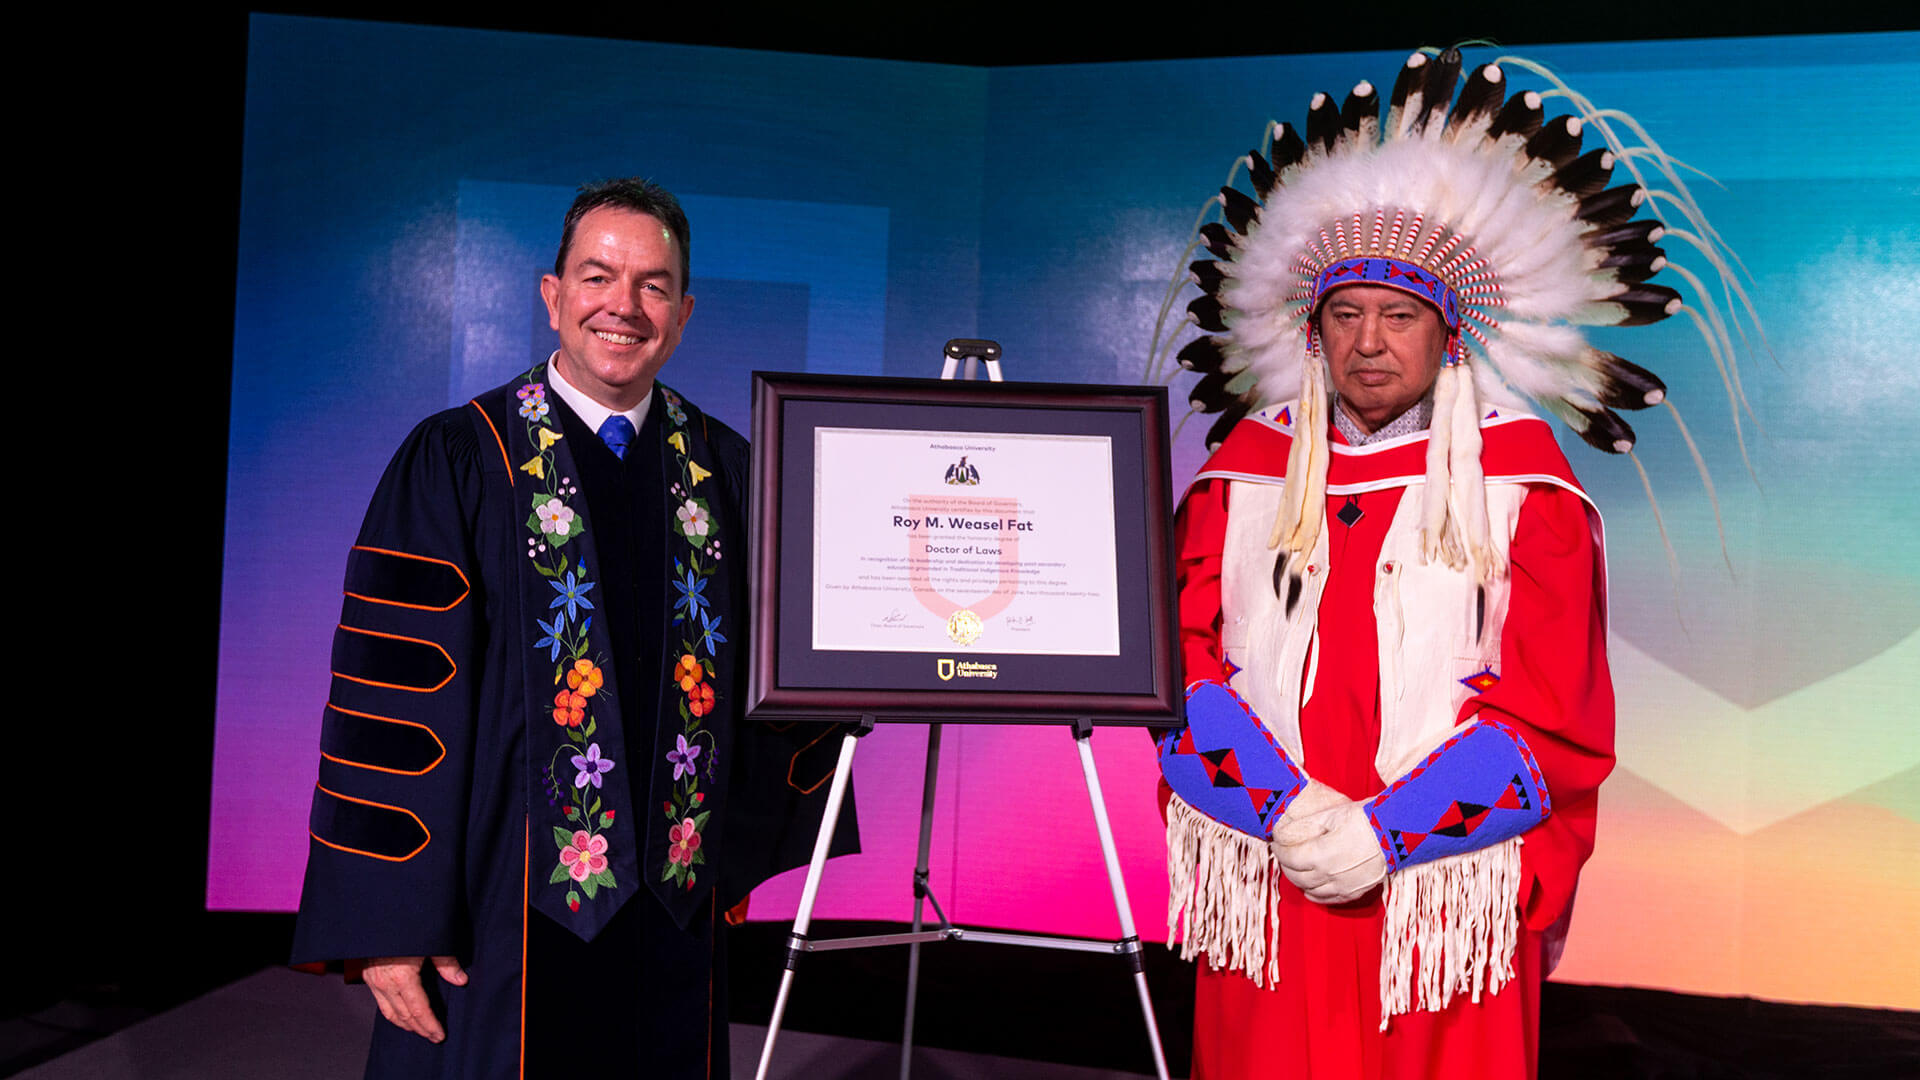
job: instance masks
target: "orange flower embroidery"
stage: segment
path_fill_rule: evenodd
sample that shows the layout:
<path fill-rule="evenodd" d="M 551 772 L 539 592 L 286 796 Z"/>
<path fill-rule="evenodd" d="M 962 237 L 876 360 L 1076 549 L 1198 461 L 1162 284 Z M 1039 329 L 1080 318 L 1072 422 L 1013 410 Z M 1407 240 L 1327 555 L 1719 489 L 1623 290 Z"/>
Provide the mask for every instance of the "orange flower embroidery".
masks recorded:
<path fill-rule="evenodd" d="M 566 672 L 567 686 L 577 692 L 581 698 L 591 698 L 604 683 L 604 673 L 589 660 L 581 659 L 576 662 L 574 668 Z"/>
<path fill-rule="evenodd" d="M 689 708 L 694 716 L 703 716 L 712 711 L 714 704 L 714 694 L 712 689 L 707 683 L 700 683 L 688 690 Z"/>
<path fill-rule="evenodd" d="M 673 677 L 679 684 L 682 690 L 691 694 L 696 684 L 700 682 L 704 672 L 701 663 L 691 654 L 683 654 L 674 671 Z"/>
<path fill-rule="evenodd" d="M 556 694 L 554 701 L 553 717 L 556 724 L 569 727 L 579 727 L 585 718 L 586 697 L 584 694 L 563 690 Z"/>

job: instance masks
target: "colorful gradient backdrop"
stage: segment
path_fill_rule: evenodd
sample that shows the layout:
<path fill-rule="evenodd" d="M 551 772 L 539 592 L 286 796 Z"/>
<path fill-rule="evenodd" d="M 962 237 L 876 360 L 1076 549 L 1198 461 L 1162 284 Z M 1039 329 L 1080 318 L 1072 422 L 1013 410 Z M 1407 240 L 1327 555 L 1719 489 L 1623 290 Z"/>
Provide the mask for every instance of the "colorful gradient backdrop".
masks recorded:
<path fill-rule="evenodd" d="M 1403 53 L 986 69 L 257 16 L 250 37 L 217 735 L 207 905 L 216 909 L 290 910 L 298 903 L 307 807 L 343 558 L 385 458 L 417 418 L 504 379 L 553 346 L 535 287 L 575 184 L 602 176 L 647 173 L 681 194 L 694 224 L 695 320 L 666 378 L 727 421 L 744 427 L 751 369 L 929 376 L 947 337 L 997 338 L 1012 378 L 1138 382 L 1156 314 L 1199 208 L 1270 118 L 1302 122 L 1311 93 L 1392 79 Z M 1662 413 L 1640 416 L 1641 449 L 1678 555 L 1676 581 L 1634 469 L 1572 441 L 1568 454 L 1608 515 L 1621 766 L 1604 791 L 1600 847 L 1582 882 L 1574 933 L 1558 979 L 1812 1001 L 1920 1008 L 1920 724 L 1920 501 L 1911 488 L 1920 450 L 1920 130 L 1908 122 L 1920 80 L 1920 35 L 1608 44 L 1523 49 L 1601 104 L 1628 110 L 1675 155 L 1713 176 L 1692 186 L 1742 260 L 1767 329 L 1740 369 L 1757 420 L 1744 423 L 1755 480 L 1740 459 L 1722 381 L 1689 322 L 1602 333 L 1600 343 L 1662 373 L 1702 447 L 1719 495 L 1725 550 L 1686 448 Z M 933 886 L 962 923 L 1105 936 L 1118 933 L 1071 742 L 1060 730 L 947 729 Z M 863 744 L 856 765 L 867 853 L 830 867 L 821 916 L 907 919 L 925 731 L 887 726 Z M 1166 892 L 1147 738 L 1115 729 L 1094 737 L 1138 924 L 1159 935 Z M 762 890 L 755 917 L 791 916 L 798 879 Z M 1177 439 L 1176 486 L 1201 460 L 1199 421 Z"/>

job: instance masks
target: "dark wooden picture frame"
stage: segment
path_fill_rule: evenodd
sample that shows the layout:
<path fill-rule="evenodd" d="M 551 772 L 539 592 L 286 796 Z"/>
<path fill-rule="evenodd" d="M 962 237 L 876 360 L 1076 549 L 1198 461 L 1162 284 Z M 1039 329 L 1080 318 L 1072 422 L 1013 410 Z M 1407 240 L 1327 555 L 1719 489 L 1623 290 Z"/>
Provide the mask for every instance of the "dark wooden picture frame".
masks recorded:
<path fill-rule="evenodd" d="M 1183 711 L 1175 621 L 1167 394 L 1164 387 L 961 381 L 755 372 L 752 393 L 753 456 L 751 484 L 751 650 L 746 716 L 757 719 L 1034 722 L 1089 721 L 1098 724 L 1157 726 L 1179 723 Z M 967 661 L 996 665 L 995 679 L 969 679 L 964 689 L 936 675 L 940 652 L 869 652 L 814 649 L 811 635 L 815 530 L 814 431 L 821 427 L 1056 435 L 1104 435 L 1110 437 L 1120 651 L 1114 656 L 966 652 Z"/>

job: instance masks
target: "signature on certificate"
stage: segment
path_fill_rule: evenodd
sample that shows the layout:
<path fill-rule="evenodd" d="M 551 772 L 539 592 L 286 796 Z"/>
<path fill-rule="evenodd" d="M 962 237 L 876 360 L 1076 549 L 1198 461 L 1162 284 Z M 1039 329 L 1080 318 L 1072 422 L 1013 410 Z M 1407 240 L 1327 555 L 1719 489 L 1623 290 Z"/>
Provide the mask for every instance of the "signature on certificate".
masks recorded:
<path fill-rule="evenodd" d="M 1009 616 L 1004 620 L 1004 624 L 1007 629 L 1014 631 L 1028 631 L 1032 629 L 1034 624 L 1034 615 L 1025 615 Z"/>

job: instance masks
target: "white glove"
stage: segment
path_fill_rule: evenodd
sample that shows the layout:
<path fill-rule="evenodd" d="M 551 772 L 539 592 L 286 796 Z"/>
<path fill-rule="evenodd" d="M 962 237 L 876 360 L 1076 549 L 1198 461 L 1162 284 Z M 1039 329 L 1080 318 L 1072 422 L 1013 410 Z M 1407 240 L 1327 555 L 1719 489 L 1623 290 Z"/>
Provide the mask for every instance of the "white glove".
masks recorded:
<path fill-rule="evenodd" d="M 1324 830 L 1324 825 L 1304 826 L 1306 819 L 1350 801 L 1330 786 L 1309 778 L 1306 786 L 1293 800 L 1275 824 L 1271 836 L 1274 843 L 1296 843 L 1317 835 Z"/>
<path fill-rule="evenodd" d="M 1338 804 L 1292 821 L 1286 820 L 1306 795 L 1305 791 L 1276 828 L 1272 839 L 1273 851 L 1286 877 L 1312 901 L 1323 904 L 1345 903 L 1360 898 L 1385 879 L 1388 865 L 1361 803 L 1341 797 Z"/>

